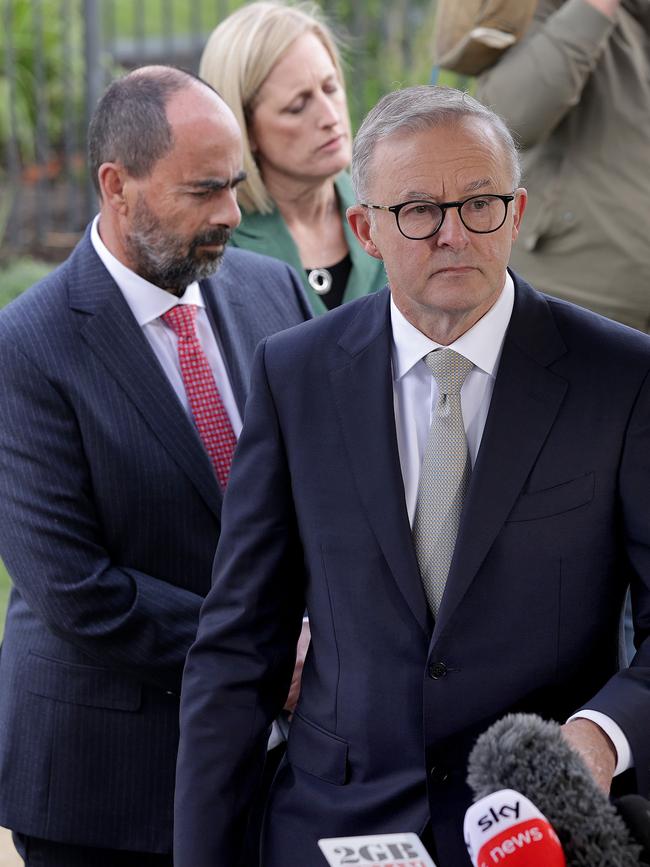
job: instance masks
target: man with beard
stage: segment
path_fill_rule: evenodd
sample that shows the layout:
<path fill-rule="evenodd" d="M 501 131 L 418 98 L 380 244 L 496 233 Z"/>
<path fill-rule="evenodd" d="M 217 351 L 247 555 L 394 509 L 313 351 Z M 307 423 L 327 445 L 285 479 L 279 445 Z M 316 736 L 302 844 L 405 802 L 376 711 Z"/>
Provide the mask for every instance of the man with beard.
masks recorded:
<path fill-rule="evenodd" d="M 310 314 L 298 279 L 284 263 L 224 247 L 240 217 L 235 191 L 243 176 L 240 131 L 232 113 L 213 90 L 185 72 L 149 66 L 112 83 L 100 101 L 89 129 L 90 166 L 100 199 L 100 212 L 67 262 L 3 311 L 0 317 L 0 553 L 14 581 L 0 666 L 0 824 L 11 828 L 27 866 L 171 865 L 172 804 L 180 679 L 185 656 L 195 634 L 200 604 L 209 588 L 212 561 L 219 534 L 222 496 L 243 411 L 253 350 L 262 337 L 305 320 Z"/>

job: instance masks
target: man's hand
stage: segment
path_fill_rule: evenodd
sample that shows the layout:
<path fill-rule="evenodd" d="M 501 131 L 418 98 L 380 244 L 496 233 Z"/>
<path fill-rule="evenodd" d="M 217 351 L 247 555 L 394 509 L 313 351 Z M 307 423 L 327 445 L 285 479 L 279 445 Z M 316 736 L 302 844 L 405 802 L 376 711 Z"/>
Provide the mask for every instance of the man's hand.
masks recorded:
<path fill-rule="evenodd" d="M 608 795 L 610 788 L 617 762 L 617 755 L 612 741 L 598 725 L 590 720 L 583 718 L 579 718 L 570 721 L 561 727 L 562 733 L 570 745 L 582 758 L 598 785 Z"/>
<path fill-rule="evenodd" d="M 304 620 L 296 651 L 296 660 L 290 688 L 284 708 L 292 714 L 295 709 L 299 696 L 300 692 L 302 673 L 304 662 L 310 641 L 311 635 L 309 622 Z"/>

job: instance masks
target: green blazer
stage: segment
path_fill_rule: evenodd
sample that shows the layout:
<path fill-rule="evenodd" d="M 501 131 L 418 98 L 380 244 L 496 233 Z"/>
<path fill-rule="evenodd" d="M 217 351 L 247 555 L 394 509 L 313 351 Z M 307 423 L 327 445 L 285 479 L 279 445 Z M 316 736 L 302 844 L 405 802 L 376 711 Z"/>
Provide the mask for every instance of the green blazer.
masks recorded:
<path fill-rule="evenodd" d="M 274 208 L 270 214 L 255 212 L 242 213 L 242 222 L 232 235 L 232 244 L 237 247 L 268 255 L 286 262 L 295 268 L 301 278 L 315 314 L 319 315 L 328 311 L 321 298 L 309 285 L 304 267 L 301 262 L 298 250 L 278 209 Z M 351 258 L 352 266 L 343 299 L 344 303 L 382 288 L 387 282 L 382 262 L 370 256 L 364 251 L 351 231 L 345 215 L 346 209 L 355 202 L 349 175 L 341 173 L 335 182 L 343 227 Z"/>

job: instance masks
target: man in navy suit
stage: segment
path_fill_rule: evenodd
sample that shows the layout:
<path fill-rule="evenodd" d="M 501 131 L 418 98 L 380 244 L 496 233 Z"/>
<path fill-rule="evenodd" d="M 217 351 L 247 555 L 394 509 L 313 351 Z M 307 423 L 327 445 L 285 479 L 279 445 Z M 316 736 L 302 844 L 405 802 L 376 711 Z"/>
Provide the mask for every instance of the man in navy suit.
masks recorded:
<path fill-rule="evenodd" d="M 390 288 L 263 342 L 257 351 L 246 418 L 226 502 L 213 579 L 183 678 L 175 821 L 176 867 L 225 867 L 236 859 L 263 754 L 267 727 L 283 703 L 304 606 L 309 612 L 312 639 L 285 756 L 272 785 L 262 842 L 264 867 L 325 864 L 316 843 L 322 837 L 410 831 L 423 835 L 439 867 L 469 865 L 462 834 L 463 814 L 471 799 L 465 780 L 468 754 L 478 734 L 508 711 L 527 711 L 558 720 L 604 790 L 615 780 L 647 794 L 650 763 L 650 339 L 564 302 L 542 296 L 506 267 L 526 204 L 514 143 L 502 120 L 467 95 L 447 88 L 417 87 L 386 95 L 364 122 L 354 143 L 353 176 L 359 202 L 347 215 L 364 249 L 384 261 Z M 619 624 L 628 583 L 636 609 L 637 654 L 629 669 L 619 670 Z M 439 583 L 454 510 L 441 508 L 449 489 L 447 466 L 456 468 L 460 506 L 443 584 Z M 456 388 L 440 378 L 439 359 L 454 365 Z"/>
<path fill-rule="evenodd" d="M 97 107 L 89 132 L 90 161 L 101 202 L 101 211 L 68 261 L 0 314 L 0 553 L 14 582 L 0 665 L 0 824 L 12 829 L 27 866 L 171 865 L 172 804 L 182 666 L 196 629 L 200 605 L 210 586 L 212 562 L 220 530 L 221 502 L 235 439 L 240 429 L 254 348 L 262 337 L 310 318 L 298 277 L 283 263 L 225 247 L 231 229 L 240 222 L 235 190 L 243 175 L 240 132 L 233 114 L 213 90 L 188 74 L 163 67 L 148 67 L 111 84 Z M 191 320 L 190 334 L 179 333 L 177 316 Z"/>

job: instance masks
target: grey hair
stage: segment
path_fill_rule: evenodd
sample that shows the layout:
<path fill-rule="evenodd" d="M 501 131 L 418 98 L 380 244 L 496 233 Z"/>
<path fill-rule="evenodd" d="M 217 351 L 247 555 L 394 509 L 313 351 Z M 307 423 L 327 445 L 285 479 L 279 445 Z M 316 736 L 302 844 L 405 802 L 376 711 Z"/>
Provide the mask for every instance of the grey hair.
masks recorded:
<path fill-rule="evenodd" d="M 100 99 L 91 119 L 88 132 L 88 159 L 91 176 L 97 192 L 101 195 L 98 177 L 99 166 L 107 162 L 119 163 L 135 178 L 147 177 L 157 161 L 170 152 L 174 144 L 173 132 L 167 118 L 166 107 L 174 93 L 195 85 L 214 90 L 211 86 L 190 73 L 173 67 L 151 66 L 137 69 L 110 84 Z"/>
<path fill-rule="evenodd" d="M 518 150 L 512 135 L 501 117 L 468 94 L 453 88 L 430 85 L 421 85 L 398 90 L 385 95 L 369 113 L 364 120 L 354 140 L 351 168 L 352 181 L 358 201 L 365 201 L 368 193 L 368 186 L 374 152 L 377 143 L 391 136 L 402 133 L 415 133 L 437 126 L 456 122 L 466 117 L 482 119 L 492 129 L 501 144 L 510 165 L 514 188 L 518 187 L 521 179 L 521 167 Z"/>

